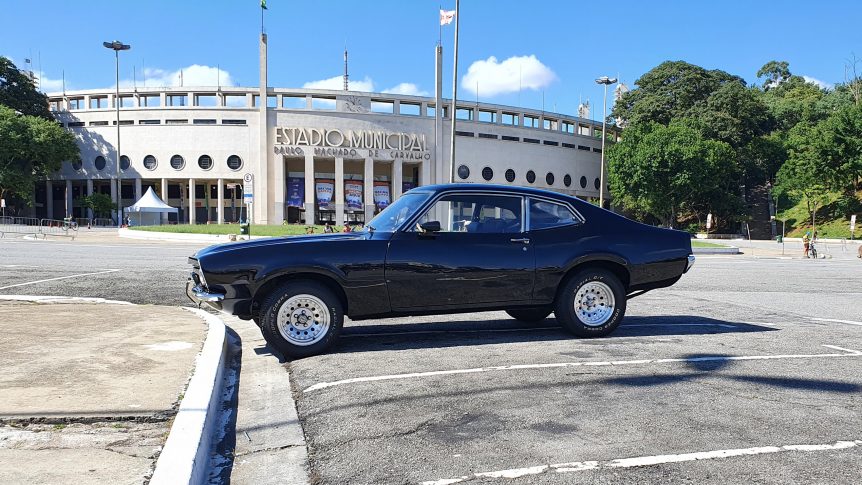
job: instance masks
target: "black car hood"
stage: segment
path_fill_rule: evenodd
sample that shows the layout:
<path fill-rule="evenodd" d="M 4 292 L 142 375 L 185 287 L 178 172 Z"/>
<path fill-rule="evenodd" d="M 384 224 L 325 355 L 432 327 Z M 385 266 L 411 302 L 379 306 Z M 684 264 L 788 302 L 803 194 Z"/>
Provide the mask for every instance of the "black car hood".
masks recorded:
<path fill-rule="evenodd" d="M 271 237 L 250 240 L 248 241 L 236 242 L 213 245 L 202 249 L 195 253 L 194 258 L 199 259 L 205 256 L 213 254 L 247 250 L 274 245 L 311 243 L 322 243 L 338 241 L 364 239 L 368 237 L 368 232 L 345 233 L 321 234 L 297 236 Z"/>

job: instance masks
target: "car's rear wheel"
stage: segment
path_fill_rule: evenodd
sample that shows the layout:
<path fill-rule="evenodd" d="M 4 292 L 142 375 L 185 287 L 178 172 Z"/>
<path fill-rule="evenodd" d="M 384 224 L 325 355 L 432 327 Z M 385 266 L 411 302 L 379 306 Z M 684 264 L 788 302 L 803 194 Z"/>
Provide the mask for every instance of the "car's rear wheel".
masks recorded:
<path fill-rule="evenodd" d="M 617 276 L 608 271 L 596 268 L 582 271 L 569 280 L 559 292 L 555 306 L 555 315 L 560 324 L 569 331 L 579 337 L 601 337 L 610 334 L 618 327 L 624 316 L 626 307 L 626 295 L 624 287 Z"/>
<path fill-rule="evenodd" d="M 287 283 L 271 293 L 264 301 L 259 314 L 262 332 L 266 340 L 288 357 L 299 358 L 320 354 L 333 345 L 341 331 L 344 316 L 341 301 L 325 286 L 313 281 L 295 281 Z"/>
<path fill-rule="evenodd" d="M 506 313 L 516 320 L 527 323 L 537 323 L 542 321 L 548 317 L 553 310 L 550 308 L 529 308 L 527 309 L 516 309 L 506 310 Z"/>

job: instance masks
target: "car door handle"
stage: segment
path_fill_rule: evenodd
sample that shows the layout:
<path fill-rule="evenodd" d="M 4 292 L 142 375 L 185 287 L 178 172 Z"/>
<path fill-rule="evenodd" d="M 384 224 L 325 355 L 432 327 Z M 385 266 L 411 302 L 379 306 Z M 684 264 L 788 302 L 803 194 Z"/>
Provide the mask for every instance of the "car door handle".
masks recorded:
<path fill-rule="evenodd" d="M 510 239 L 510 242 L 517 243 L 529 244 L 530 243 L 530 239 L 528 238 L 514 238 Z"/>

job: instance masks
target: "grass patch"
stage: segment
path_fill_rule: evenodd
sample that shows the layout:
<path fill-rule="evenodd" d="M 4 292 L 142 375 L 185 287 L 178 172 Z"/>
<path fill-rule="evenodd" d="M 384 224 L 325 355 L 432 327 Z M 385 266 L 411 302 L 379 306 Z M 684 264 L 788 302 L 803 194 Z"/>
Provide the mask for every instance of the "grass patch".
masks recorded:
<path fill-rule="evenodd" d="M 828 198 L 829 203 L 817 210 L 816 219 L 816 228 L 819 238 L 850 238 L 849 224 L 850 220 L 850 214 L 857 213 L 857 223 L 854 235 L 855 240 L 862 237 L 862 211 L 858 210 L 862 202 L 862 192 L 860 192 L 856 201 L 846 199 L 842 200 L 840 193 L 831 193 Z M 812 230 L 811 219 L 804 201 L 794 201 L 783 198 L 779 202 L 781 206 L 790 208 L 779 211 L 776 220 L 777 230 L 780 234 L 782 227 L 782 221 L 786 221 L 786 237 L 801 237 L 808 231 Z"/>
<path fill-rule="evenodd" d="M 720 248 L 729 247 L 726 245 L 720 244 L 695 240 L 691 240 L 691 247 L 706 248 Z"/>
<path fill-rule="evenodd" d="M 184 224 L 178 225 L 144 226 L 134 226 L 129 229 L 134 230 L 156 232 L 198 234 L 220 235 L 235 234 L 240 235 L 240 228 L 238 224 L 198 224 L 194 225 Z M 298 224 L 284 225 L 251 225 L 251 236 L 290 236 L 303 235 L 307 233 L 307 226 Z M 314 225 L 314 233 L 318 234 L 323 233 L 324 226 L 320 225 Z M 332 226 L 336 232 L 341 232 L 344 226 Z"/>

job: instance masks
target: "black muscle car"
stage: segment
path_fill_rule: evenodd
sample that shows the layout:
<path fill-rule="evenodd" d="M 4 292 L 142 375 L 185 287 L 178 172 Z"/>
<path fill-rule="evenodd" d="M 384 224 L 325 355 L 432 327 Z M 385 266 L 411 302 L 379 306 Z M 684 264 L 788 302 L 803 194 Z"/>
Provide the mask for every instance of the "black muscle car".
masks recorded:
<path fill-rule="evenodd" d="M 263 239 L 207 247 L 188 259 L 193 268 L 186 292 L 193 301 L 257 323 L 268 342 L 292 358 L 322 353 L 336 341 L 347 315 L 353 320 L 408 315 L 504 310 L 515 319 L 527 322 L 541 321 L 552 313 L 563 327 L 578 337 L 600 337 L 615 331 L 624 316 L 627 299 L 651 290 L 672 285 L 695 263 L 688 233 L 643 225 L 573 197 L 547 191 L 519 187 L 476 184 L 422 186 L 405 193 L 358 232 Z"/>

